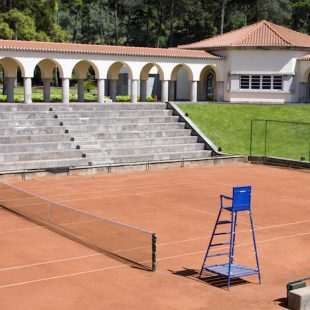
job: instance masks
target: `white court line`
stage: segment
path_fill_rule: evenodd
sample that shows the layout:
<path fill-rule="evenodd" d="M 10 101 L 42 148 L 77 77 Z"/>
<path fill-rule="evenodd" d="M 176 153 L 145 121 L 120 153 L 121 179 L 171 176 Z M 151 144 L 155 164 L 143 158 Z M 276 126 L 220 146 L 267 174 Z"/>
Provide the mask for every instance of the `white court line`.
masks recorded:
<path fill-rule="evenodd" d="M 0 231 L 0 234 L 8 233 L 13 232 L 25 231 L 32 230 L 40 229 L 44 229 L 44 227 L 40 227 L 40 226 L 38 227 L 34 227 L 26 228 L 16 229 L 4 231 Z"/>
<path fill-rule="evenodd" d="M 163 243 L 157 243 L 157 246 L 163 246 L 175 244 L 179 243 L 195 241 L 205 239 L 210 239 L 210 236 L 203 236 L 201 237 L 192 238 L 190 239 L 186 239 L 175 241 Z M 255 231 L 258 230 L 263 230 L 275 228 L 292 225 L 296 225 L 310 222 L 310 220 L 306 220 L 306 221 L 293 222 L 289 223 L 276 225 L 270 226 L 260 227 L 255 229 Z M 237 229 L 237 234 L 240 233 L 251 232 L 251 230 L 246 230 L 238 231 Z"/>
<path fill-rule="evenodd" d="M 255 242 L 257 243 L 261 243 L 279 240 L 283 239 L 296 237 L 300 236 L 309 235 L 310 233 L 310 232 L 306 232 L 306 233 L 297 234 L 293 235 L 290 235 L 279 237 L 268 239 L 257 241 Z M 157 258 L 157 261 L 167 260 L 177 258 L 194 255 L 205 253 L 206 253 L 206 250 L 202 250 L 204 251 L 200 251 L 188 253 L 172 256 L 160 258 Z M 250 245 L 254 244 L 251 242 L 247 242 L 249 243 L 242 243 L 235 245 L 235 247 L 242 246 Z M 222 247 L 221 249 L 221 247 L 216 250 L 220 250 L 225 249 Z"/>
<path fill-rule="evenodd" d="M 127 265 L 121 264 L 123 265 L 118 265 L 109 267 L 96 269 L 85 271 L 80 272 L 76 273 L 66 274 L 58 276 L 51 277 L 38 279 L 29 281 L 20 282 L 4 285 L 0 286 L 0 289 L 11 287 L 35 283 L 47 281 L 52 280 L 65 278 L 70 277 L 81 275 L 91 273 L 108 270 L 125 267 L 129 267 Z"/>
<path fill-rule="evenodd" d="M 37 266 L 49 264 L 63 262 L 80 259 L 92 257 L 101 255 L 103 254 L 97 253 L 99 254 L 94 254 L 67 258 L 56 260 L 47 261 L 43 262 L 17 266 L 4 268 L 0 269 L 0 272 L 5 271 L 27 268 Z"/>
<path fill-rule="evenodd" d="M 58 276 L 51 277 L 38 279 L 34 280 L 14 283 L 0 286 L 0 289 L 11 287 L 41 282 L 58 279 L 76 276 L 86 274 L 102 271 L 120 268 L 124 268 L 129 266 L 123 264 L 122 265 L 118 265 L 110 267 L 95 269 L 87 271 L 84 271 L 76 273 L 66 274 Z M 158 258 L 157 261 L 161 261 L 166 260 L 177 258 L 194 255 L 205 253 L 205 250 L 202 251 L 194 252 L 177 255 L 168 257 Z M 273 241 L 282 239 L 289 238 L 306 235 L 310 234 L 310 232 L 306 232 L 308 233 L 304 233 L 274 238 L 257 241 L 257 243 L 261 243 Z M 235 245 L 238 246 L 244 246 L 253 243 L 242 243 L 244 244 Z"/>

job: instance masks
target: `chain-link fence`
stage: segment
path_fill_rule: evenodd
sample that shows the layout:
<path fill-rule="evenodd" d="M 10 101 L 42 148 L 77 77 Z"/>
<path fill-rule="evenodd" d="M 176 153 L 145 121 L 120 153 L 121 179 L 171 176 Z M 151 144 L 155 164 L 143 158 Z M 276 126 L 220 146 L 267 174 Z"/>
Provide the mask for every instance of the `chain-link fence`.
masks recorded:
<path fill-rule="evenodd" d="M 292 122 L 285 121 L 267 120 L 253 119 L 251 123 L 250 152 L 250 156 L 263 156 L 267 158 L 281 158 L 301 161 L 310 162 L 310 123 Z"/>

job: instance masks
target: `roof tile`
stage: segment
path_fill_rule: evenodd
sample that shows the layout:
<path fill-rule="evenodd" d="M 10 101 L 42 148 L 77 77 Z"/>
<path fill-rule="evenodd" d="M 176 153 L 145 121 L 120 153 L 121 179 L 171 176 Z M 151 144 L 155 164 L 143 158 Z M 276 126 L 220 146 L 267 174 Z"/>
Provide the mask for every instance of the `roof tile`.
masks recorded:
<path fill-rule="evenodd" d="M 23 50 L 47 52 L 81 53 L 110 55 L 133 56 L 143 56 L 150 57 L 154 56 L 161 57 L 195 58 L 201 58 L 218 59 L 221 58 L 205 51 L 199 50 L 195 51 L 191 50 L 186 50 L 174 48 L 167 49 L 161 48 L 130 47 L 126 46 L 98 45 L 82 44 L 65 43 L 43 42 L 28 41 L 6 40 L 0 40 L 0 50 Z"/>
<path fill-rule="evenodd" d="M 259 22 L 218 36 L 187 45 L 182 45 L 178 48 L 195 49 L 211 49 L 225 47 L 282 47 L 310 47 L 310 36 L 269 22 L 265 20 Z"/>

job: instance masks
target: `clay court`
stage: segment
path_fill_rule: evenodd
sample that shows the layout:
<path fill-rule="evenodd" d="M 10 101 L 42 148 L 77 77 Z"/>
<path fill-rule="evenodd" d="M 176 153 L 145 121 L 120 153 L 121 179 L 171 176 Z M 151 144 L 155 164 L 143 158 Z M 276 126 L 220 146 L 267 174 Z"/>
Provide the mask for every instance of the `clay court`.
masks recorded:
<path fill-rule="evenodd" d="M 310 173 L 300 170 L 245 164 L 177 168 L 140 172 L 61 177 L 43 177 L 25 181 L 12 179 L 9 183 L 55 202 L 58 202 L 146 230 L 157 233 L 157 272 L 149 272 L 121 262 L 84 246 L 3 209 L 0 210 L 0 309 L 235 309 L 264 309 L 283 308 L 287 282 L 310 275 L 310 197 L 309 193 Z M 219 209 L 219 194 L 231 195 L 232 187 L 237 185 L 253 185 L 252 207 L 263 285 L 258 284 L 257 276 L 250 276 L 233 284 L 230 291 L 226 290 L 222 279 L 206 273 L 200 281 L 198 275 Z M 236 242 L 236 255 L 241 263 L 252 265 L 254 256 L 247 215 L 241 215 Z"/>

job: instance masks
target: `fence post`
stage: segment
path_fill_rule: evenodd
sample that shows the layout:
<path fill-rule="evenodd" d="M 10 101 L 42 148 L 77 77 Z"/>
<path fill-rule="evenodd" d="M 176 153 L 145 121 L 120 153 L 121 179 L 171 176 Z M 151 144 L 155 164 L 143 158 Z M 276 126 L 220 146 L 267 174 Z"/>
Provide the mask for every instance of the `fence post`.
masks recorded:
<path fill-rule="evenodd" d="M 264 151 L 264 155 L 266 161 L 267 147 L 267 128 L 268 120 L 265 120 L 265 140 Z"/>
<path fill-rule="evenodd" d="M 252 155 L 252 146 L 253 132 L 253 120 L 254 122 L 253 118 L 251 121 L 250 136 L 250 153 L 249 151 L 250 155 L 251 157 Z"/>

